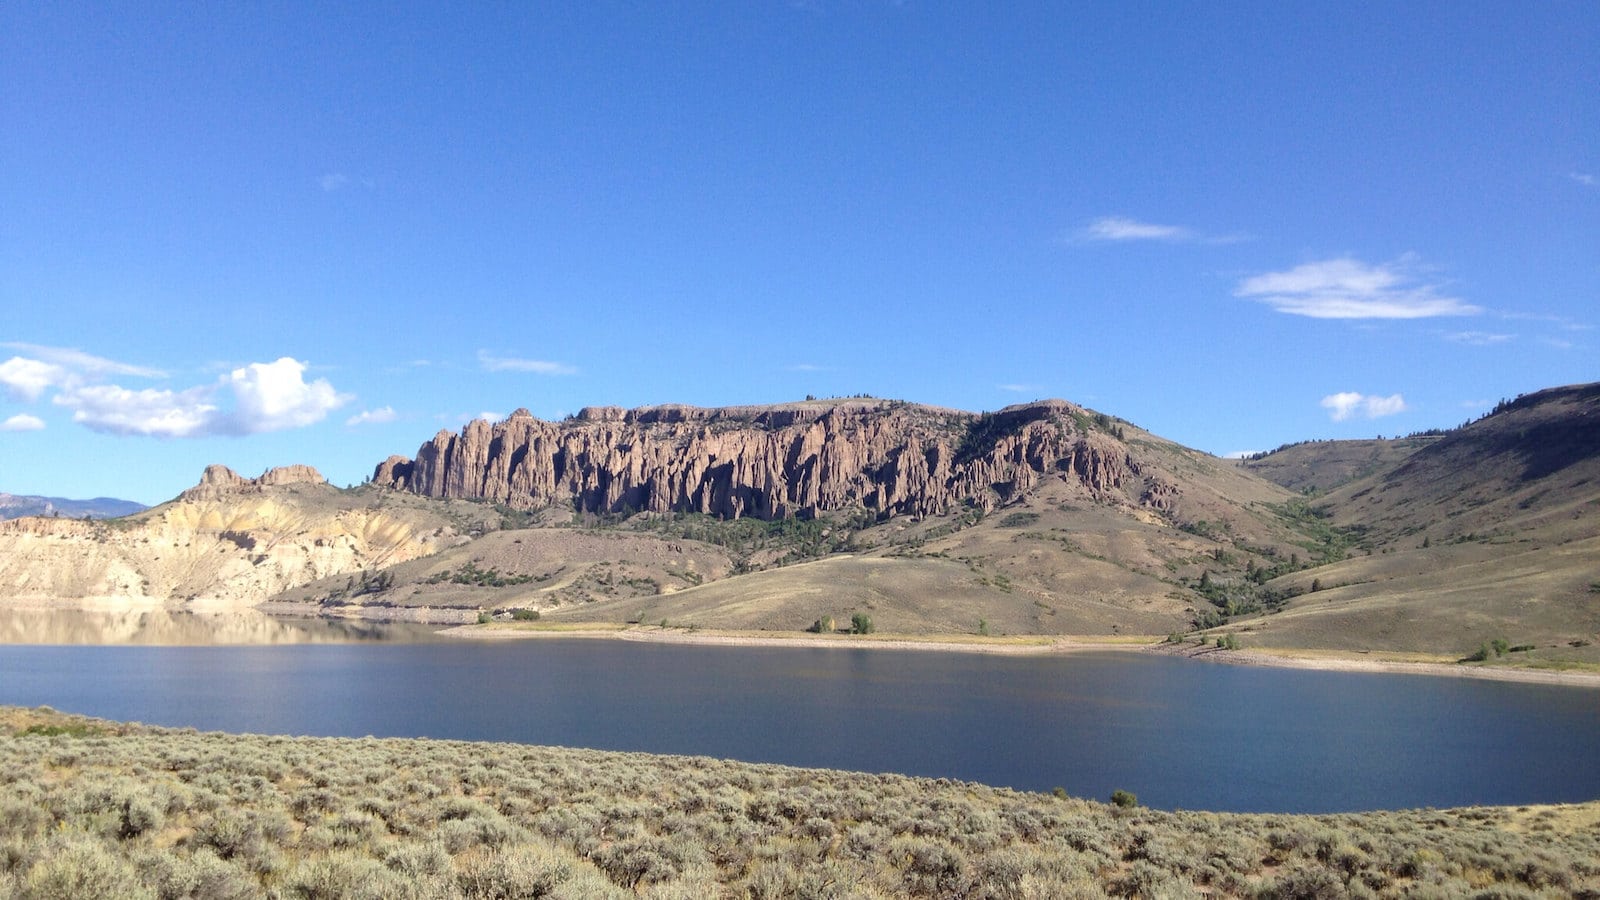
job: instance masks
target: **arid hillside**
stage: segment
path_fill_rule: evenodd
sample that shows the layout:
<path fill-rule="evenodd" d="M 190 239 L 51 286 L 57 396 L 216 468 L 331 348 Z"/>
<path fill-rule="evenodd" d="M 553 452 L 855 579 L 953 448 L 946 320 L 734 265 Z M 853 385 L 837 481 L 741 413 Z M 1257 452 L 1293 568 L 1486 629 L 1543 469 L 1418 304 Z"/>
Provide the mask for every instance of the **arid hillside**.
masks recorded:
<path fill-rule="evenodd" d="M 214 465 L 198 485 L 175 500 L 127 518 L 91 522 L 61 518 L 21 518 L 0 523 L 0 602 L 8 605 L 116 608 L 153 605 L 250 606 L 290 587 L 324 576 L 382 567 L 432 553 L 465 538 L 471 523 L 445 504 L 425 503 L 387 492 L 338 490 L 305 465 L 271 470 L 257 479 L 245 479 Z"/>
<path fill-rule="evenodd" d="M 1181 447 L 1118 419 L 1055 400 L 979 415 L 885 401 L 850 400 L 735 409 L 588 410 L 566 423 L 545 423 L 519 412 L 500 424 L 473 423 L 460 435 L 441 434 L 413 461 L 392 458 L 379 467 L 374 480 L 406 496 L 417 492 L 480 497 L 538 512 L 551 527 L 497 534 L 391 570 L 382 584 L 326 578 L 276 598 L 348 613 L 394 616 L 411 609 L 527 609 L 558 621 L 646 622 L 796 631 L 829 617 L 845 623 L 857 611 L 872 615 L 880 628 L 913 633 L 1165 634 L 1190 627 L 1204 601 L 1194 588 L 1206 573 L 1281 569 L 1314 540 L 1286 510 L 1291 494 L 1214 457 Z"/>
<path fill-rule="evenodd" d="M 1241 468 L 1297 493 L 1306 494 L 1322 494 L 1364 477 L 1389 469 L 1417 451 L 1437 441 L 1443 434 L 1427 434 L 1401 438 L 1312 441 L 1290 444 L 1271 452 L 1246 458 L 1238 462 Z"/>
<path fill-rule="evenodd" d="M 1349 558 L 1282 577 L 1272 584 L 1300 594 L 1279 614 L 1253 623 L 1253 641 L 1265 645 L 1382 650 L 1425 650 L 1464 655 L 1495 639 L 1533 648 L 1530 655 L 1555 665 L 1574 659 L 1593 660 L 1600 637 L 1600 384 L 1547 389 L 1501 405 L 1493 414 L 1447 434 L 1386 466 L 1313 501 L 1315 513 L 1330 527 L 1349 537 Z"/>

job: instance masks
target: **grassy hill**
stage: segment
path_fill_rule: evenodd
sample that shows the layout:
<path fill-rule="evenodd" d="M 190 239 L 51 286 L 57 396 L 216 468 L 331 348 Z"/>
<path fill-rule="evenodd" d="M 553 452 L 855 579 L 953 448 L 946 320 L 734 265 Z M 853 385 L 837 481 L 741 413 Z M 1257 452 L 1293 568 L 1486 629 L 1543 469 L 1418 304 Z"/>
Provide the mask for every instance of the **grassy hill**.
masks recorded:
<path fill-rule="evenodd" d="M 1286 592 L 1299 592 L 1279 614 L 1250 623 L 1252 645 L 1360 650 L 1414 650 L 1466 657 L 1496 638 L 1526 648 L 1520 662 L 1558 666 L 1600 662 L 1600 447 L 1600 384 L 1539 391 L 1502 405 L 1493 414 L 1432 441 L 1401 458 L 1314 501 L 1315 515 L 1354 538 L 1347 557 L 1317 568 L 1285 575 L 1270 584 Z"/>
<path fill-rule="evenodd" d="M 1361 478 L 1386 470 L 1403 461 L 1413 453 L 1434 443 L 1443 434 L 1426 434 L 1401 438 L 1312 441 L 1290 444 L 1271 452 L 1250 456 L 1238 462 L 1243 469 L 1299 494 L 1322 494 Z"/>

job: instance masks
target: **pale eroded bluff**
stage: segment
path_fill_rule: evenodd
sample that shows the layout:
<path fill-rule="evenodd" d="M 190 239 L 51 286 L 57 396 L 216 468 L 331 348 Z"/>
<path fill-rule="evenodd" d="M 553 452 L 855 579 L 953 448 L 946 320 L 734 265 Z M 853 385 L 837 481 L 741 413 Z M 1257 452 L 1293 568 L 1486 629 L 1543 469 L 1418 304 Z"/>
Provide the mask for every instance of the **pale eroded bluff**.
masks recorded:
<path fill-rule="evenodd" d="M 198 484 L 170 502 L 126 519 L 93 522 L 66 518 L 22 518 L 0 522 L 0 606 L 74 606 L 110 609 L 142 605 L 239 606 L 257 604 L 278 592 L 324 577 L 380 567 L 430 554 L 454 538 L 442 518 L 379 507 L 332 487 L 310 466 L 289 466 L 270 470 L 257 478 L 244 478 L 223 466 L 210 466 Z"/>
<path fill-rule="evenodd" d="M 394 455 L 375 468 L 376 484 L 433 497 L 493 500 L 520 509 L 565 503 L 585 512 L 693 512 L 726 518 L 784 518 L 859 507 L 885 515 L 935 515 L 968 503 L 987 510 L 1025 491 L 1045 477 L 1062 477 L 1106 503 L 1165 508 L 1175 490 L 1171 484 L 1143 473 L 1112 421 L 1060 400 L 1040 401 L 982 415 L 899 402 L 868 399 L 709 409 L 674 404 L 641 408 L 591 407 L 562 422 L 542 421 L 521 408 L 499 424 L 475 419 L 458 434 L 443 430 L 419 449 L 414 460 Z"/>

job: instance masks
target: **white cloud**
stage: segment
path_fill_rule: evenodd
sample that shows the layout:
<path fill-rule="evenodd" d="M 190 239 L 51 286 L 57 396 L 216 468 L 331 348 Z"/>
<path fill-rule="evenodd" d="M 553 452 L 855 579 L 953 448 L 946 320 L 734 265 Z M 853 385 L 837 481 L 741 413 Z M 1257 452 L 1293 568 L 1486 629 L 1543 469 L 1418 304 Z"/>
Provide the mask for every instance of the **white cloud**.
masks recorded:
<path fill-rule="evenodd" d="M 1255 450 L 1243 450 L 1241 451 L 1235 451 L 1224 454 L 1221 458 L 1232 460 L 1240 460 L 1257 455 L 1263 451 Z"/>
<path fill-rule="evenodd" d="M 353 399 L 351 395 L 338 393 L 326 379 L 319 379 L 308 384 L 304 380 L 305 364 L 288 356 L 271 363 L 256 363 L 234 370 L 222 379 L 222 384 L 231 389 L 236 399 L 235 409 L 228 423 L 233 433 L 260 433 L 307 426 L 322 420 L 328 413 Z"/>
<path fill-rule="evenodd" d="M 209 431 L 217 419 L 218 407 L 211 400 L 216 389 L 207 385 L 176 392 L 164 389 L 129 390 L 115 385 L 84 385 L 61 391 L 54 399 L 54 403 L 73 409 L 73 421 L 98 432 L 120 435 L 143 435 L 169 438 L 199 436 Z"/>
<path fill-rule="evenodd" d="M 1586 187 L 1593 188 L 1600 188 L 1600 178 L 1593 174 L 1589 173 L 1569 172 L 1569 178 L 1578 183 Z"/>
<path fill-rule="evenodd" d="M 12 399 L 30 402 L 37 400 L 46 389 L 62 385 L 67 381 L 69 374 L 64 368 L 37 360 L 20 357 L 13 357 L 0 364 L 0 384 L 4 385 Z"/>
<path fill-rule="evenodd" d="M 830 367 L 809 363 L 797 363 L 787 367 L 787 371 L 798 372 L 820 372 L 831 371 Z"/>
<path fill-rule="evenodd" d="M 483 369 L 490 372 L 511 371 L 553 376 L 576 374 L 578 370 L 574 367 L 564 363 L 542 360 L 493 356 L 486 351 L 479 350 L 478 361 Z"/>
<path fill-rule="evenodd" d="M 397 414 L 391 406 L 385 406 L 374 410 L 365 410 L 347 419 L 345 425 L 351 427 L 368 424 L 381 424 L 396 421 Z"/>
<path fill-rule="evenodd" d="M 1370 419 L 1393 415 L 1406 411 L 1407 407 L 1402 395 L 1398 393 L 1385 397 L 1366 395 L 1356 392 L 1341 392 L 1323 397 L 1319 404 L 1330 411 L 1330 418 L 1334 421 L 1344 421 L 1358 415 Z"/>
<path fill-rule="evenodd" d="M 1015 393 L 1028 393 L 1039 391 L 1039 386 L 1035 385 L 1020 383 L 997 384 L 998 389 L 1003 391 Z"/>
<path fill-rule="evenodd" d="M 322 175 L 318 180 L 321 189 L 326 192 L 332 192 L 340 189 L 348 184 L 350 180 L 347 176 L 342 173 L 330 173 Z"/>
<path fill-rule="evenodd" d="M 1285 271 L 1267 273 L 1244 279 L 1235 290 L 1235 295 L 1264 302 L 1280 312 L 1316 318 L 1335 319 L 1407 319 L 1478 314 L 1482 309 L 1453 297 L 1441 295 L 1437 286 L 1421 282 L 1411 270 L 1414 260 L 1410 255 L 1390 264 L 1371 265 L 1346 257 L 1304 264 Z"/>
<path fill-rule="evenodd" d="M 1102 217 L 1089 224 L 1079 233 L 1080 239 L 1102 241 L 1162 240 L 1169 241 L 1190 239 L 1193 235 L 1188 229 L 1177 226 L 1146 223 L 1124 217 Z"/>
<path fill-rule="evenodd" d="M 42 430 L 46 427 L 45 422 L 41 419 L 35 416 L 27 414 L 16 414 L 0 422 L 0 432 L 18 432 Z"/>
<path fill-rule="evenodd" d="M 73 420 L 97 432 L 119 435 L 137 435 L 172 438 L 251 434 L 302 427 L 321 421 L 327 414 L 353 398 L 338 392 L 324 378 L 308 383 L 304 379 L 305 364 L 286 356 L 272 363 L 254 363 L 229 371 L 212 384 L 180 390 L 150 388 L 134 390 L 113 384 L 87 383 L 76 373 L 58 385 L 53 403 L 73 410 Z M 224 409 L 222 399 L 231 394 L 232 410 Z"/>

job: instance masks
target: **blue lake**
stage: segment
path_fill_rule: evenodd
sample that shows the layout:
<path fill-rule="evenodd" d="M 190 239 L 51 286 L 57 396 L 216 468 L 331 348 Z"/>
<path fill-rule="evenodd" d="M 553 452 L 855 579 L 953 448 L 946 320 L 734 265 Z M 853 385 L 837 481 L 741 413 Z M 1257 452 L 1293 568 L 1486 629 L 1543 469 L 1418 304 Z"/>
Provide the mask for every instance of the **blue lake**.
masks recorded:
<path fill-rule="evenodd" d="M 239 646 L 0 645 L 0 703 L 57 708 L 91 715 L 208 730 L 342 736 L 418 736 L 620 749 L 955 778 L 1104 799 L 1121 787 L 1155 807 L 1247 811 L 1323 812 L 1406 807 L 1600 800 L 1600 690 L 1462 679 L 1235 667 L 1129 652 L 1023 657 L 869 649 L 704 647 L 577 639 L 478 642 L 422 639 L 413 631 L 400 640 Z"/>

